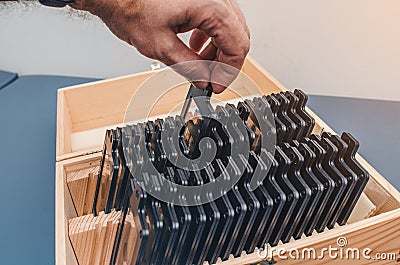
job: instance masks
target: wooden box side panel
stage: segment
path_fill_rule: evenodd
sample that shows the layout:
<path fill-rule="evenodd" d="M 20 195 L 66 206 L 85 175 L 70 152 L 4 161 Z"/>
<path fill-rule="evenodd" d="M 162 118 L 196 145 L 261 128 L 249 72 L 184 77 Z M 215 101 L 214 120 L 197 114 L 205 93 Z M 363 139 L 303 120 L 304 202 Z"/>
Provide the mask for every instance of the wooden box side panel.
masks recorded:
<path fill-rule="evenodd" d="M 100 162 L 101 155 L 99 152 L 82 157 L 78 157 L 56 163 L 56 219 L 55 221 L 56 225 L 55 229 L 56 237 L 56 265 L 78 265 L 73 248 L 68 236 L 68 220 L 77 217 L 77 213 L 66 181 L 68 172 L 87 167 L 92 167 Z"/>
<path fill-rule="evenodd" d="M 125 109 L 132 95 L 140 84 L 155 72 L 147 72 L 138 74 L 80 85 L 59 89 L 58 94 L 57 137 L 57 156 L 61 157 L 67 154 L 71 153 L 71 136 L 72 132 L 86 129 L 90 129 L 118 123 L 122 121 Z M 116 102 L 119 104 L 105 104 L 108 102 Z"/>
<path fill-rule="evenodd" d="M 75 254 L 68 236 L 68 220 L 77 216 L 72 200 L 71 196 L 67 187 L 64 168 L 63 165 L 56 165 L 56 208 L 55 229 L 56 237 L 55 241 L 56 257 L 56 265 L 78 265 L 77 258 L 76 260 Z"/>
<path fill-rule="evenodd" d="M 71 140 L 70 136 L 72 132 L 72 123 L 69 108 L 63 90 L 58 90 L 57 101 L 57 118 L 56 153 L 57 157 L 67 153 L 71 153 Z"/>
<path fill-rule="evenodd" d="M 245 74 L 249 76 L 252 81 L 262 90 L 263 94 L 278 93 L 282 91 L 287 91 L 287 89 L 264 68 L 259 64 L 251 57 L 247 57 L 242 70 Z M 244 84 L 247 85 L 249 84 Z"/>

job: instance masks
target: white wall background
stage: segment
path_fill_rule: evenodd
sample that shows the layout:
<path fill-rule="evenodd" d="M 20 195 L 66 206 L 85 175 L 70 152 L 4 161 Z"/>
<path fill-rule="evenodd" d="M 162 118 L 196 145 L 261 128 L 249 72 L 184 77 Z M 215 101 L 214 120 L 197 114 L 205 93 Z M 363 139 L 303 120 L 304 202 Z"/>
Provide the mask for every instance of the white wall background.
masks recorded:
<path fill-rule="evenodd" d="M 252 33 L 252 48 L 251 55 L 255 58 L 284 84 L 289 88 L 299 87 L 311 94 L 317 94 L 400 100 L 400 0 L 331 0 L 327 1 L 315 0 L 274 0 L 239 0 L 240 5 L 246 16 Z M 27 12 L 19 10 L 0 12 L 0 69 L 12 71 L 22 74 L 55 74 L 97 77 L 111 77 L 147 70 L 151 62 L 138 54 L 135 50 L 117 39 L 96 19 L 86 20 L 68 17 L 64 11 L 39 7 Z"/>

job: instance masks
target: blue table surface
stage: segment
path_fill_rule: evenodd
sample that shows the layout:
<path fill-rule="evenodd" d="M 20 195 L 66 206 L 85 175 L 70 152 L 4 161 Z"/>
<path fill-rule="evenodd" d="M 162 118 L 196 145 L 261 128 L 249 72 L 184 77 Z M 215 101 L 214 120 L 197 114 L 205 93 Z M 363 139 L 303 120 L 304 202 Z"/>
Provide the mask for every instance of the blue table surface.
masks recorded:
<path fill-rule="evenodd" d="M 0 264 L 9 265 L 36 265 L 51 265 L 55 263 L 55 176 L 56 107 L 57 88 L 88 82 L 93 79 L 52 76 L 26 76 L 19 78 L 0 91 L 0 169 L 0 202 L 1 206 L 0 223 Z"/>
<path fill-rule="evenodd" d="M 8 85 L 14 81 L 18 78 L 18 74 L 9 72 L 3 71 L 0 70 L 0 90 Z"/>
<path fill-rule="evenodd" d="M 0 225 L 0 264 L 11 265 L 29 264 L 34 265 L 54 264 L 55 260 L 54 252 L 55 206 L 54 201 L 55 193 L 55 183 L 54 179 L 55 165 L 56 117 L 56 88 L 92 81 L 92 79 L 54 76 L 25 76 L 17 79 L 0 91 L 0 151 L 0 202 L 2 211 Z M 398 115 L 400 111 L 400 102 L 392 102 L 316 96 L 311 96 L 309 106 L 337 132 L 348 131 L 357 137 L 361 143 L 360 153 L 375 167 L 398 188 L 400 188 L 399 174 L 397 170 L 397 160 L 400 155 L 400 143 L 398 133 L 400 126 Z"/>

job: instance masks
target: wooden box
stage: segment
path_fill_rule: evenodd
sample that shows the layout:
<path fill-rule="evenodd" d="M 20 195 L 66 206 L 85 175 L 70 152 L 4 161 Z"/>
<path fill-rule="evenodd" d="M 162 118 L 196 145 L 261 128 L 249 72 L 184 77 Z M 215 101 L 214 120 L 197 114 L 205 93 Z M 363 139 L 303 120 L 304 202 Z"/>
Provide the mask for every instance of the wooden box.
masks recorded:
<path fill-rule="evenodd" d="M 77 169 L 96 166 L 99 162 L 106 128 L 114 128 L 123 121 L 125 111 L 131 97 L 142 82 L 155 73 L 154 71 L 60 89 L 58 93 L 56 187 L 56 265 L 72 265 L 79 264 L 68 236 L 68 221 L 77 215 L 66 180 L 67 174 Z M 301 250 L 305 248 L 314 248 L 318 251 L 331 245 L 337 247 L 337 238 L 346 237 L 348 247 L 363 249 L 367 248 L 371 249 L 370 260 L 363 259 L 351 261 L 356 264 L 377 263 L 385 264 L 395 262 L 393 253 L 397 253 L 396 259 L 400 257 L 400 193 L 366 161 L 362 157 L 357 156 L 358 161 L 369 171 L 371 177 L 366 189 L 355 210 L 353 222 L 341 227 L 318 234 L 282 245 L 286 250 L 294 248 Z M 251 58 L 248 58 L 242 70 L 262 89 L 263 94 L 275 93 L 287 90 L 281 84 Z M 257 253 L 250 253 L 241 257 L 223 262 L 223 264 L 252 264 L 261 261 Z M 315 133 L 320 133 L 324 131 L 332 132 L 329 126 L 308 109 L 316 120 Z M 315 264 L 343 262 L 342 260 L 326 258 L 306 261 Z M 226 101 L 235 99 L 237 94 L 228 92 L 216 96 L 219 100 Z M 284 259 L 274 252 L 274 259 L 279 263 L 292 264 L 300 261 L 291 259 Z M 185 92 L 180 95 L 172 95 L 167 102 L 172 106 L 184 98 Z M 392 260 L 378 260 L 375 254 L 388 253 Z M 154 115 L 164 114 L 167 109 L 158 108 Z M 144 114 L 140 112 L 138 105 L 137 120 L 144 118 Z M 244 88 L 248 84 L 244 81 L 237 80 Z M 374 210 L 372 216 L 364 219 L 364 217 L 371 215 L 370 210 Z M 186 91 L 188 87 L 184 87 L 182 91 Z M 145 98 L 142 104 L 147 104 Z M 369 143 L 360 143 L 366 145 Z"/>

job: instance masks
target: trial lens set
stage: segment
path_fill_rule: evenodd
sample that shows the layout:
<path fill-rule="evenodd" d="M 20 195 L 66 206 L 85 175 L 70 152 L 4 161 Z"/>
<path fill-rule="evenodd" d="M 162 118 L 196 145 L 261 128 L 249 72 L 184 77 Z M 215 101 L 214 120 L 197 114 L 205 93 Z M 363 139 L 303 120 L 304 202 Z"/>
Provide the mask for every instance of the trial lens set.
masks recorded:
<path fill-rule="evenodd" d="M 358 141 L 349 133 L 344 133 L 340 136 L 324 132 L 320 135 L 311 134 L 316 123 L 305 107 L 308 97 L 300 90 L 272 94 L 241 101 L 237 105 L 227 104 L 210 110 L 211 116 L 207 117 L 193 113 L 130 125 L 107 131 L 100 168 L 94 193 L 94 201 L 92 209 L 94 216 L 118 212 L 111 250 L 103 263 L 120 265 L 153 264 L 171 265 L 214 264 L 218 259 L 227 260 L 230 256 L 239 257 L 244 252 L 251 253 L 267 244 L 274 247 L 280 242 L 284 243 L 346 224 L 369 179 L 368 173 L 355 158 L 359 145 Z M 229 183 L 234 179 L 230 188 L 213 186 L 204 194 L 192 194 L 200 203 L 196 204 L 185 203 L 191 195 L 181 196 L 173 184 L 186 187 L 199 187 L 216 182 Z M 196 165 L 198 159 L 211 145 L 200 143 L 205 137 L 215 143 L 214 156 L 206 166 Z M 165 200 L 156 196 L 157 192 L 171 198 Z M 206 197 L 206 202 L 201 202 L 201 196 Z"/>

